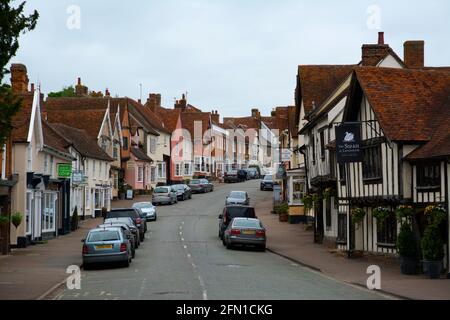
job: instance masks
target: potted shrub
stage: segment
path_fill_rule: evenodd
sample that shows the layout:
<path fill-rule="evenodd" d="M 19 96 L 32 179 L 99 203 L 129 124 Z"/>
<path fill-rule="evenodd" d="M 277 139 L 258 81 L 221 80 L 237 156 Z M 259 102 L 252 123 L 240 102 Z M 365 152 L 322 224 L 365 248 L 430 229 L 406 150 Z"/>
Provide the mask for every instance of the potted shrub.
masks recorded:
<path fill-rule="evenodd" d="M 78 221 L 79 219 L 78 214 L 77 207 L 75 207 L 71 220 L 71 230 L 74 231 L 78 229 Z"/>
<path fill-rule="evenodd" d="M 289 207 L 287 203 L 282 203 L 279 207 L 278 209 L 279 219 L 280 222 L 286 222 L 288 221 L 288 217 Z"/>
<path fill-rule="evenodd" d="M 412 275 L 417 273 L 418 256 L 417 243 L 411 225 L 405 222 L 401 227 L 400 231 L 397 238 L 397 251 L 401 259 L 401 273 L 403 274 Z"/>
<path fill-rule="evenodd" d="M 384 223 L 391 213 L 389 209 L 385 207 L 378 207 L 374 209 L 372 213 L 374 218 L 376 218 L 378 227 L 380 229 L 382 229 L 384 225 Z"/>
<path fill-rule="evenodd" d="M 358 225 L 363 221 L 366 214 L 366 213 L 364 210 L 364 209 L 358 207 L 352 209 L 351 212 L 352 223 L 355 225 Z"/>
<path fill-rule="evenodd" d="M 9 220 L 7 216 L 0 215 L 0 228 L 8 224 Z"/>
<path fill-rule="evenodd" d="M 442 271 L 442 261 L 444 256 L 443 243 L 438 225 L 430 224 L 425 230 L 421 243 L 423 258 L 423 269 L 424 273 L 430 277 L 431 279 L 435 279 L 439 278 Z"/>
<path fill-rule="evenodd" d="M 11 215 L 11 223 L 15 226 L 16 230 L 20 225 L 21 224 L 23 219 L 23 215 L 19 212 L 17 212 Z"/>
<path fill-rule="evenodd" d="M 313 199 L 311 195 L 310 194 L 306 194 L 302 199 L 302 202 L 304 206 L 304 210 L 306 214 L 310 209 L 314 208 L 313 207 Z"/>

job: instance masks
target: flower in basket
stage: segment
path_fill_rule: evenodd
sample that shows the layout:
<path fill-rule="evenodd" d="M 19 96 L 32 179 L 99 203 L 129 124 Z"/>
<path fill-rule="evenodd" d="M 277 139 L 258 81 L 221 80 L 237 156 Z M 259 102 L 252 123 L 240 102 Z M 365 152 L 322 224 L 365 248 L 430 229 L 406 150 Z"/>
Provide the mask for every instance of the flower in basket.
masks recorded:
<path fill-rule="evenodd" d="M 308 194 L 306 194 L 302 199 L 302 203 L 304 204 L 305 210 L 308 210 L 312 208 L 313 206 L 313 200 L 312 195 Z"/>
<path fill-rule="evenodd" d="M 362 222 L 366 214 L 366 213 L 364 210 L 364 209 L 357 207 L 359 208 L 353 208 L 351 211 L 351 215 L 353 223 L 358 224 Z"/>
<path fill-rule="evenodd" d="M 391 213 L 391 212 L 388 208 L 384 207 L 378 207 L 373 210 L 373 218 L 374 216 L 377 220 L 378 225 L 381 226 L 389 216 Z"/>
<path fill-rule="evenodd" d="M 316 193 L 315 192 L 312 196 L 312 200 L 314 205 L 317 205 L 321 199 L 319 195 Z"/>
<path fill-rule="evenodd" d="M 430 205 L 426 207 L 425 211 L 425 215 L 427 218 L 430 224 L 438 225 L 446 219 L 446 209 L 441 205 Z"/>
<path fill-rule="evenodd" d="M 323 197 L 326 199 L 328 199 L 334 196 L 335 196 L 335 190 L 331 187 L 329 187 L 325 189 L 323 193 Z"/>
<path fill-rule="evenodd" d="M 408 218 L 413 216 L 414 211 L 412 206 L 406 205 L 402 205 L 397 208 L 396 208 L 395 212 L 398 219 L 400 220 L 403 218 Z"/>

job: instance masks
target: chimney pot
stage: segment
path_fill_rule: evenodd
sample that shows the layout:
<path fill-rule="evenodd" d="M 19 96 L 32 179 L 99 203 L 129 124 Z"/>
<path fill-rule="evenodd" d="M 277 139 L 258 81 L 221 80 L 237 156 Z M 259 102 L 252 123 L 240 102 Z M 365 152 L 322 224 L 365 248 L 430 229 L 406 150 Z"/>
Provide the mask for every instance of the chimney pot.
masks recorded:
<path fill-rule="evenodd" d="M 384 37 L 384 32 L 379 32 L 378 35 L 378 43 L 379 45 L 383 45 L 385 44 Z"/>
<path fill-rule="evenodd" d="M 81 79 L 82 78 L 78 77 L 77 84 L 80 85 L 81 85 Z"/>
<path fill-rule="evenodd" d="M 407 68 L 415 69 L 419 69 L 424 67 L 424 52 L 425 42 L 423 41 L 406 41 L 404 44 L 404 62 Z"/>
<path fill-rule="evenodd" d="M 138 103 L 141 104 L 141 99 L 138 99 Z"/>
<path fill-rule="evenodd" d="M 30 91 L 33 93 L 35 90 L 35 84 L 33 83 L 31 83 L 31 87 Z"/>

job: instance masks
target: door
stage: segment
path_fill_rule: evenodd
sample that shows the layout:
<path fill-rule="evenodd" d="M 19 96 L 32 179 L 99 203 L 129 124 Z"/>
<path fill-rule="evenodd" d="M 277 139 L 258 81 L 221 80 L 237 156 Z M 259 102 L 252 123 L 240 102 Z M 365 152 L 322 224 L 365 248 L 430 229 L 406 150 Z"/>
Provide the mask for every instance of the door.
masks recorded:
<path fill-rule="evenodd" d="M 42 221 L 41 216 L 42 218 L 42 192 L 40 191 L 36 191 L 34 195 L 33 202 L 33 208 L 34 212 L 32 214 L 32 231 L 31 238 L 33 241 L 37 240 L 41 240 L 40 239 L 42 235 L 42 224 L 41 226 Z"/>

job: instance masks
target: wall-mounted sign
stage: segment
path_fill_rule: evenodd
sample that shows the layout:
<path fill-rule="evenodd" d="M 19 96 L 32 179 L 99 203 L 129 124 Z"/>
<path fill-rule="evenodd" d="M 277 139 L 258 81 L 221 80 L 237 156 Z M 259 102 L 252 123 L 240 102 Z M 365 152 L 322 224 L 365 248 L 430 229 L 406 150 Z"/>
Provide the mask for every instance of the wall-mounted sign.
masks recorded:
<path fill-rule="evenodd" d="M 81 171 L 74 171 L 72 174 L 72 182 L 75 184 L 80 184 L 84 182 L 84 177 L 85 177 L 83 172 Z"/>
<path fill-rule="evenodd" d="M 70 178 L 72 175 L 72 164 L 70 163 L 60 163 L 58 164 L 57 165 L 57 169 L 58 177 L 61 178 Z"/>
<path fill-rule="evenodd" d="M 133 200 L 133 190 L 129 189 L 131 190 L 127 190 L 126 197 L 128 200 Z"/>
<path fill-rule="evenodd" d="M 337 162 L 341 164 L 348 163 L 358 162 L 362 162 L 361 137 L 361 123 L 344 123 L 335 127 L 336 141 L 336 146 Z"/>
<path fill-rule="evenodd" d="M 282 149 L 281 156 L 281 161 L 286 162 L 292 161 L 291 160 L 291 159 L 293 152 L 289 149 Z"/>

